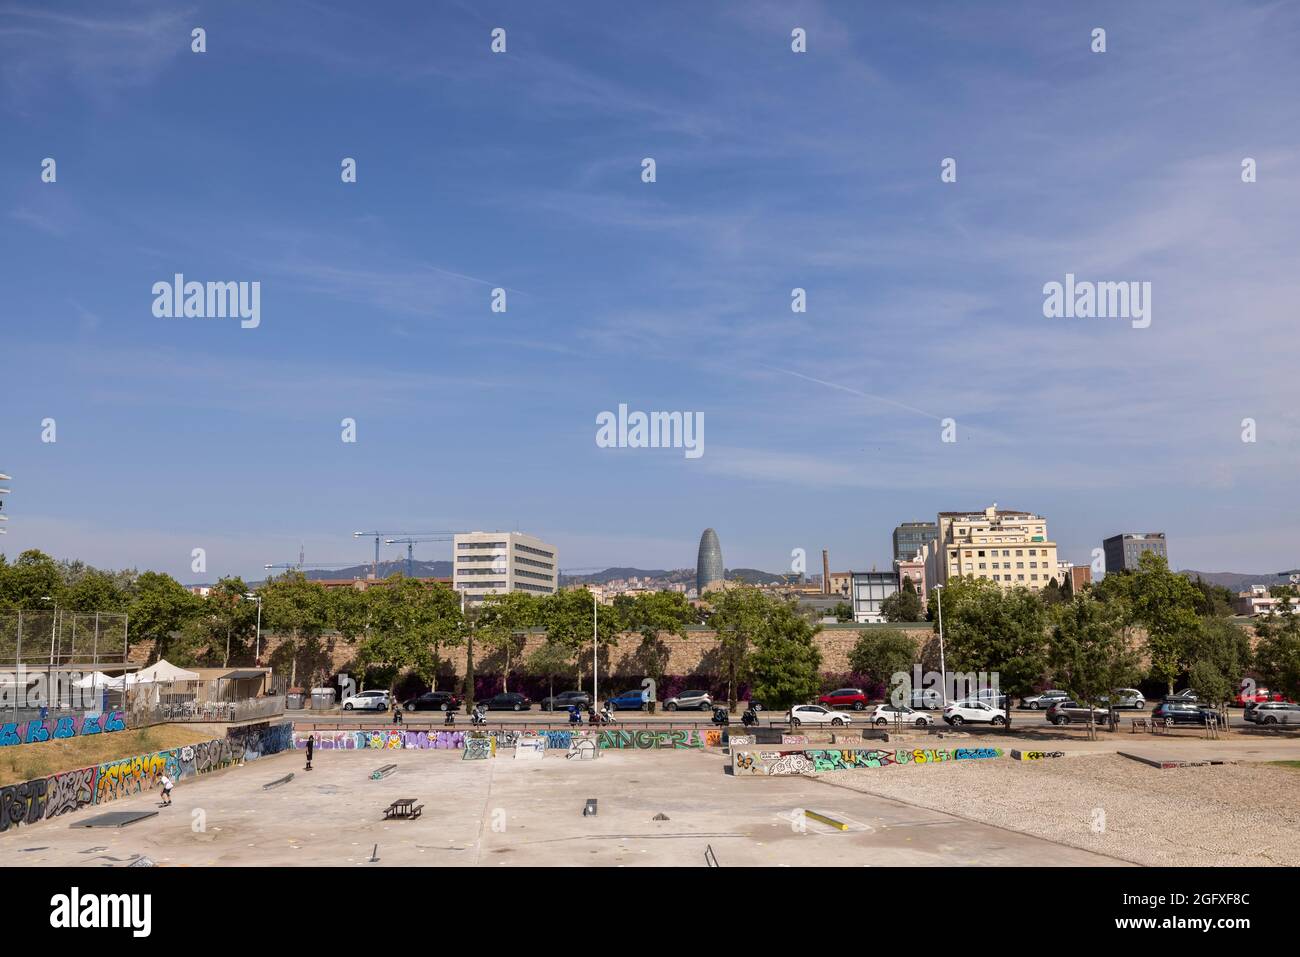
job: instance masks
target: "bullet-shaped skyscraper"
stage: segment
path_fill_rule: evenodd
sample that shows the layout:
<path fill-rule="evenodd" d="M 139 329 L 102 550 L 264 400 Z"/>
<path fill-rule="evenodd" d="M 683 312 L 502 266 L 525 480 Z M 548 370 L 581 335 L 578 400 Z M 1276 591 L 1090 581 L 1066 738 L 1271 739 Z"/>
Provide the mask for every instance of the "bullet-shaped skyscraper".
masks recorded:
<path fill-rule="evenodd" d="M 708 528 L 703 533 L 700 540 L 697 562 L 697 592 L 701 595 L 712 586 L 724 580 L 724 568 L 719 539 L 714 529 Z"/>

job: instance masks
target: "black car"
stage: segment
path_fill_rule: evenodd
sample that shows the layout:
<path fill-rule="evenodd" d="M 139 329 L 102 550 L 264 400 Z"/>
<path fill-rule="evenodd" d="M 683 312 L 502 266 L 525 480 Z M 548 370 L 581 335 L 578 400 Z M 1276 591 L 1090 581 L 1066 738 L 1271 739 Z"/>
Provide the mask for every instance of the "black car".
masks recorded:
<path fill-rule="evenodd" d="M 502 710 L 519 711 L 530 710 L 532 703 L 527 697 L 519 693 L 501 693 L 478 702 L 487 710 Z"/>
<path fill-rule="evenodd" d="M 430 691 L 405 701 L 402 706 L 405 711 L 438 711 L 457 710 L 463 701 L 460 695 L 451 692 L 439 691 Z"/>
<path fill-rule="evenodd" d="M 1215 723 L 1218 719 L 1217 712 L 1211 707 L 1207 705 L 1199 705 L 1193 702 L 1167 699 L 1159 704 L 1152 713 L 1153 719 L 1164 719 L 1173 724 L 1207 725 Z"/>
<path fill-rule="evenodd" d="M 580 691 L 566 691 L 557 695 L 544 697 L 540 703 L 540 710 L 545 711 L 565 711 L 571 706 L 576 706 L 584 710 L 590 705 L 590 697 L 588 693 Z"/>

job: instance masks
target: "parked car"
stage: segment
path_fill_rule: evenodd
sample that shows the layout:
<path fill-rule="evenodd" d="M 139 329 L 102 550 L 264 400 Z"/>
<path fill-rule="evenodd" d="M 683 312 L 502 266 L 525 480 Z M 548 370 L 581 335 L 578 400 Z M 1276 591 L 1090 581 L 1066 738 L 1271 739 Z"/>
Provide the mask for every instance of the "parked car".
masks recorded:
<path fill-rule="evenodd" d="M 385 690 L 366 690 L 344 699 L 342 706 L 344 711 L 359 710 L 387 711 L 389 707 L 389 693 Z"/>
<path fill-rule="evenodd" d="M 1204 725 L 1217 720 L 1217 714 L 1211 706 L 1198 704 L 1193 701 L 1180 701 L 1167 698 L 1154 708 L 1152 714 L 1153 719 L 1164 719 L 1173 724 L 1185 724 Z"/>
<path fill-rule="evenodd" d="M 925 711 L 905 706 L 900 706 L 886 703 L 876 705 L 867 716 L 867 721 L 878 726 L 885 726 L 897 723 L 909 724 L 919 728 L 934 724 L 934 717 Z"/>
<path fill-rule="evenodd" d="M 1251 704 L 1282 701 L 1286 700 L 1280 692 L 1272 692 L 1266 687 L 1256 687 L 1254 691 L 1240 690 L 1235 697 L 1235 703 L 1239 706 L 1245 707 Z"/>
<path fill-rule="evenodd" d="M 1113 692 L 1115 709 L 1131 709 L 1144 710 L 1146 703 L 1145 697 L 1140 690 L 1131 688 L 1120 688 Z M 1102 696 L 1099 700 L 1100 704 L 1109 704 L 1112 696 Z"/>
<path fill-rule="evenodd" d="M 1276 725 L 1280 724 L 1293 725 L 1300 724 L 1300 703 L 1271 701 L 1256 704 L 1248 707 L 1244 715 L 1244 719 L 1260 725 Z"/>
<path fill-rule="evenodd" d="M 645 710 L 646 706 L 641 690 L 635 689 L 622 692 L 606 699 L 605 704 L 612 710 Z"/>
<path fill-rule="evenodd" d="M 1201 697 L 1198 692 L 1189 688 L 1166 696 L 1164 701 L 1181 702 L 1187 702 L 1196 703 L 1201 701 Z"/>
<path fill-rule="evenodd" d="M 1045 710 L 1055 703 L 1069 699 L 1068 693 L 1062 690 L 1048 690 L 1021 699 L 1021 707 L 1033 710 Z"/>
<path fill-rule="evenodd" d="M 405 701 L 402 706 L 405 711 L 439 711 L 456 710 L 462 705 L 462 699 L 460 695 L 451 692 L 441 691 L 430 691 Z"/>
<path fill-rule="evenodd" d="M 862 711 L 868 706 L 868 698 L 861 689 L 851 688 L 843 688 L 821 695 L 818 699 L 818 703 L 831 709 L 850 708 L 856 711 Z"/>
<path fill-rule="evenodd" d="M 703 711 L 710 710 L 713 705 L 713 698 L 707 691 L 683 691 L 679 695 L 666 699 L 663 704 L 665 710 L 669 711 L 684 710 L 699 710 Z"/>
<path fill-rule="evenodd" d="M 944 706 L 942 691 L 937 688 L 932 689 L 913 689 L 910 696 L 910 706 L 916 709 L 939 710 Z"/>
<path fill-rule="evenodd" d="M 566 691 L 553 696 L 544 697 L 540 703 L 540 710 L 549 712 L 566 710 L 571 706 L 576 706 L 584 710 L 590 705 L 590 697 L 588 693 L 581 691 Z"/>
<path fill-rule="evenodd" d="M 1110 715 L 1108 709 L 1099 707 L 1090 707 L 1070 699 L 1056 702 L 1049 707 L 1046 716 L 1046 720 L 1054 725 L 1061 726 L 1073 723 L 1087 724 L 1091 712 L 1093 725 L 1104 725 L 1109 723 Z"/>
<path fill-rule="evenodd" d="M 529 698 L 519 693 L 510 693 L 506 692 L 495 695 L 480 702 L 486 710 L 507 710 L 518 711 L 531 710 L 532 703 Z"/>
<path fill-rule="evenodd" d="M 1001 727 L 1007 724 L 1006 712 L 987 703 L 976 699 L 967 699 L 951 703 L 944 709 L 943 720 L 954 727 L 967 723 L 985 723 Z"/>
<path fill-rule="evenodd" d="M 798 727 L 803 724 L 829 724 L 835 726 L 842 726 L 851 723 L 851 717 L 819 705 L 795 705 L 787 714 L 788 719 L 792 727 Z"/>

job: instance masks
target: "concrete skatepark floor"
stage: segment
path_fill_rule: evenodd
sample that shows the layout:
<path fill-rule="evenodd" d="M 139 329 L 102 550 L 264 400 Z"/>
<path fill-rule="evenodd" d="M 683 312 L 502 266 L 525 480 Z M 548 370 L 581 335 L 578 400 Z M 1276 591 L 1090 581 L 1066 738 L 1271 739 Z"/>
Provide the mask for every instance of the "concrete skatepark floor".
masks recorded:
<path fill-rule="evenodd" d="M 163 866 L 238 866 L 283 865 L 351 867 L 414 866 L 705 866 L 705 849 L 711 845 L 721 866 L 766 865 L 811 866 L 1115 865 L 1114 858 L 878 796 L 837 788 L 807 778 L 738 778 L 724 772 L 731 759 L 719 751 L 604 751 L 596 761 L 571 761 L 556 753 L 537 761 L 515 760 L 509 749 L 490 761 L 463 761 L 459 751 L 317 751 L 314 770 L 305 773 L 303 752 L 290 752 L 184 782 L 174 791 L 174 804 L 154 817 L 118 830 L 88 831 L 71 827 L 79 814 L 12 829 L 0 839 L 0 865 L 118 866 L 140 854 Z M 417 820 L 384 820 L 383 809 L 396 798 L 410 796 L 427 806 Z M 160 804 L 156 792 L 114 802 L 113 810 L 153 809 Z M 843 832 L 803 818 L 806 808 L 849 824 Z M 398 771 L 377 781 L 369 779 L 370 771 L 390 762 Z M 294 779 L 266 792 L 262 786 L 293 771 Z M 581 816 L 587 798 L 598 800 L 597 816 Z"/>

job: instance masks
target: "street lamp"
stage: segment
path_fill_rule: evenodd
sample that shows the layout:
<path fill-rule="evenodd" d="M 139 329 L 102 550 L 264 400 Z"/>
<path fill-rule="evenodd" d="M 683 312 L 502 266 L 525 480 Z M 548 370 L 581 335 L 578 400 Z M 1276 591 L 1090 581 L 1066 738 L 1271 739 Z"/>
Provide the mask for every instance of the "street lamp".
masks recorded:
<path fill-rule="evenodd" d="M 942 700 L 945 710 L 947 705 L 946 684 L 946 667 L 943 632 L 942 605 L 942 584 L 936 584 L 935 587 L 938 612 L 941 680 Z"/>

